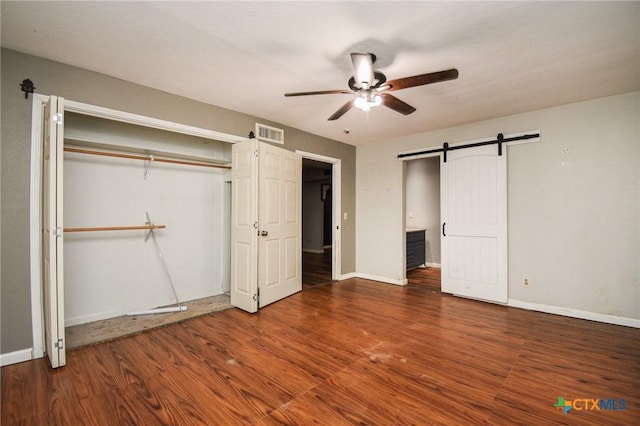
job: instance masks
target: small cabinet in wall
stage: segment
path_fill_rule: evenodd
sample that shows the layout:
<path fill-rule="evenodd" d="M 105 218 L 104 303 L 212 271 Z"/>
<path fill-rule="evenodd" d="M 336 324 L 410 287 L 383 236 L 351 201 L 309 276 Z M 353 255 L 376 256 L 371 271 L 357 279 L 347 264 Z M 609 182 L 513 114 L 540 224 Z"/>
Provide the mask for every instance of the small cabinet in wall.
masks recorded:
<path fill-rule="evenodd" d="M 425 249 L 426 251 L 426 239 L 425 237 L 426 229 L 407 229 L 406 234 L 406 269 L 409 270 L 425 264 L 426 260 Z"/>

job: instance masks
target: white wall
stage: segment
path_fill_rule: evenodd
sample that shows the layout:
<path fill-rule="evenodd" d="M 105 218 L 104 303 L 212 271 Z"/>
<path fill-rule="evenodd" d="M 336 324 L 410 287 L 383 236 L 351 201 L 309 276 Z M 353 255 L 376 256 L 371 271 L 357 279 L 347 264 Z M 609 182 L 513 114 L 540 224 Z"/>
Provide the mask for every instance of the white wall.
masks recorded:
<path fill-rule="evenodd" d="M 152 162 L 145 179 L 143 161 L 65 153 L 64 166 L 64 227 L 143 225 L 147 211 L 155 223 L 167 225 L 166 229 L 154 231 L 180 301 L 186 301 L 224 293 L 229 287 L 229 184 L 225 182 L 225 170 Z M 175 303 L 175 299 L 158 253 L 151 239 L 145 242 L 146 231 L 68 233 L 64 234 L 65 320 L 67 326 L 122 315 L 130 311 L 143 310 Z M 155 147 L 192 154 L 201 141 L 191 140 L 192 148 L 183 137 L 176 135 L 173 146 L 169 141 L 174 135 L 164 132 L 166 139 Z M 111 132 L 97 131 L 86 138 L 103 143 L 120 140 L 114 127 Z M 208 140 L 207 149 L 224 157 L 230 145 Z M 133 145 L 154 147 L 154 143 L 146 137 L 158 131 L 149 130 L 141 133 Z M 68 134 L 77 135 L 78 121 L 67 120 Z"/>
<path fill-rule="evenodd" d="M 410 161 L 406 161 L 405 182 L 406 227 L 427 229 L 426 248 L 426 263 L 434 265 L 440 264 L 441 257 L 440 252 L 440 156 L 425 158 Z"/>
<path fill-rule="evenodd" d="M 379 143 L 358 146 L 356 178 L 357 247 L 356 268 L 358 273 L 397 279 L 402 278 L 403 174 L 402 162 L 395 157 L 401 151 L 491 137 L 501 132 L 506 134 L 539 129 L 542 142 L 509 147 L 508 169 L 509 299 L 633 319 L 640 319 L 640 207 L 640 92 L 626 94 L 515 115 Z M 526 276 L 532 285 L 528 289 L 521 285 Z"/>

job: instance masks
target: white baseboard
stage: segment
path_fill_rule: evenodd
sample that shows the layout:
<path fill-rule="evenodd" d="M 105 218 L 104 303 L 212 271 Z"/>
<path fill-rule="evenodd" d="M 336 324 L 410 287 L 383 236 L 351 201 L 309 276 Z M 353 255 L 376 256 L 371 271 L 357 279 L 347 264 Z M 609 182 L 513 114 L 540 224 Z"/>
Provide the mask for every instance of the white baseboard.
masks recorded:
<path fill-rule="evenodd" d="M 25 349 L 4 354 L 0 354 L 0 366 L 4 366 L 18 363 L 33 360 L 33 353 L 32 348 L 27 348 L 29 349 Z"/>
<path fill-rule="evenodd" d="M 508 299 L 507 306 L 529 310 L 576 318 L 617 325 L 625 326 L 635 328 L 640 328 L 640 319 L 610 315 L 556 306 L 534 303 L 512 299 Z M 386 277 L 354 272 L 352 273 L 344 274 L 340 276 L 340 280 L 345 280 L 351 278 L 359 278 L 372 280 L 397 285 L 407 285 L 407 280 L 400 280 Z M 439 267 L 440 265 L 434 267 Z"/>
<path fill-rule="evenodd" d="M 323 254 L 324 252 L 324 250 L 311 249 L 307 249 L 303 248 L 302 251 L 303 252 L 319 254 Z"/>
<path fill-rule="evenodd" d="M 428 267 L 441 268 L 441 264 L 439 263 L 425 263 L 426 267 Z"/>
<path fill-rule="evenodd" d="M 87 323 L 92 322 L 104 320 L 120 316 L 126 314 L 116 311 L 107 311 L 109 312 L 104 312 L 93 314 L 79 316 L 65 319 L 65 327 L 69 327 Z"/>
<path fill-rule="evenodd" d="M 354 272 L 350 272 L 352 273 L 343 274 L 342 273 L 338 279 L 340 281 L 352 278 L 357 278 L 358 276 L 358 274 Z"/>
<path fill-rule="evenodd" d="M 513 307 L 536 311 L 564 316 L 587 320 L 618 325 L 636 328 L 640 328 L 640 319 L 630 318 L 592 312 L 549 305 L 540 304 L 512 299 L 509 299 L 507 305 Z"/>
<path fill-rule="evenodd" d="M 361 273 L 355 273 L 355 277 L 365 279 L 391 284 L 398 285 L 405 285 L 408 283 L 407 279 L 399 280 L 401 279 L 396 279 L 388 277 L 374 275 Z"/>

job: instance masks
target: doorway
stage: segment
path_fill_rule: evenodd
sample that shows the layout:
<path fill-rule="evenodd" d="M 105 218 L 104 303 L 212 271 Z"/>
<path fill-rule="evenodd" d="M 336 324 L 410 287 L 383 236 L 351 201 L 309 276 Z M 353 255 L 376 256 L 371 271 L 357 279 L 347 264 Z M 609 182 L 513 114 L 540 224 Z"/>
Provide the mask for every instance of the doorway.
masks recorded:
<path fill-rule="evenodd" d="M 316 160 L 305 158 L 302 164 L 302 215 L 303 219 L 302 242 L 302 260 L 303 290 L 332 282 L 333 235 L 332 237 L 333 211 L 333 191 L 332 164 Z"/>
<path fill-rule="evenodd" d="M 440 227 L 441 210 L 440 201 L 440 155 L 430 157 L 417 159 L 405 162 L 405 253 L 406 275 L 409 284 L 427 287 L 434 291 L 441 291 L 441 250 Z M 420 243 L 424 238 L 424 244 Z"/>

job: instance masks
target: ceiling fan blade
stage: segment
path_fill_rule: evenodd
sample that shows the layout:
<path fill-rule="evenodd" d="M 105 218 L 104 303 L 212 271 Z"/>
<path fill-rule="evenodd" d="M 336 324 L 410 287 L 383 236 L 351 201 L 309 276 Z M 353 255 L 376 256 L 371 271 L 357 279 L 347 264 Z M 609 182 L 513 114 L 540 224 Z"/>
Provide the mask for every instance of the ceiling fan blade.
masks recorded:
<path fill-rule="evenodd" d="M 285 97 L 300 96 L 314 95 L 331 94 L 352 94 L 353 92 L 349 90 L 341 90 L 336 90 L 314 91 L 307 92 L 303 92 L 285 93 L 284 95 Z"/>
<path fill-rule="evenodd" d="M 392 91 L 440 82 L 444 81 L 457 79 L 459 74 L 457 69 L 450 69 L 447 70 L 408 77 L 389 81 L 386 82 L 385 86 L 391 86 L 385 90 L 387 91 Z"/>
<path fill-rule="evenodd" d="M 373 63 L 375 59 L 373 55 L 369 53 L 351 53 L 351 57 L 354 73 L 355 85 L 359 88 L 363 87 L 367 88 L 372 85 L 374 78 Z"/>
<path fill-rule="evenodd" d="M 346 103 L 339 109 L 330 117 L 329 116 L 328 121 L 332 121 L 338 119 L 353 107 L 354 102 L 355 101 L 351 100 Z"/>
<path fill-rule="evenodd" d="M 407 115 L 412 113 L 417 110 L 408 104 L 392 95 L 388 94 L 381 94 L 382 98 L 382 104 L 393 110 L 402 114 Z"/>

